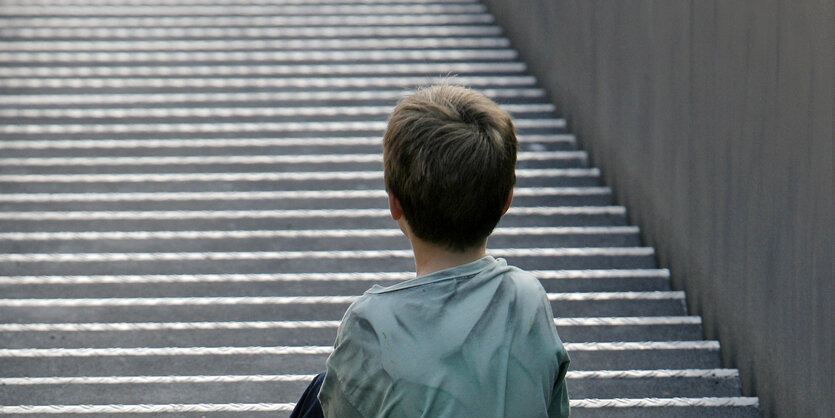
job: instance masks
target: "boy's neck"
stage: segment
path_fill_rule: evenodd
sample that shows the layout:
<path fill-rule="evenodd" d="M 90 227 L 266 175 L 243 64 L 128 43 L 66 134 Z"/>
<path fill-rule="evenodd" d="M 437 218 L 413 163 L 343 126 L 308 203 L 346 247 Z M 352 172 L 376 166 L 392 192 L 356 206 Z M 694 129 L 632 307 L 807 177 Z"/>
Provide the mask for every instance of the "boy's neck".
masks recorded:
<path fill-rule="evenodd" d="M 478 260 L 486 255 L 486 244 L 478 245 L 460 252 L 450 250 L 444 247 L 423 241 L 415 237 L 410 238 L 415 259 L 416 272 L 417 276 L 421 276 L 452 267 L 469 263 Z"/>

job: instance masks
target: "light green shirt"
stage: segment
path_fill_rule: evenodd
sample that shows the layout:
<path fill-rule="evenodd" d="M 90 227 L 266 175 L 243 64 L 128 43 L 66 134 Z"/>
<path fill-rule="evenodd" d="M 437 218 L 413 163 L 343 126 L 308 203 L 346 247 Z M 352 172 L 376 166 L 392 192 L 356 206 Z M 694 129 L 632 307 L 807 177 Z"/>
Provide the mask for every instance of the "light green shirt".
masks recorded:
<path fill-rule="evenodd" d="M 569 415 L 568 399 L 564 380 L 569 361 L 554 324 L 552 311 L 544 289 L 535 277 L 498 259 L 488 256 L 473 262 L 429 274 L 388 287 L 374 286 L 347 309 L 339 328 L 333 352 L 327 362 L 327 372 L 319 397 L 326 417 L 564 417 Z"/>

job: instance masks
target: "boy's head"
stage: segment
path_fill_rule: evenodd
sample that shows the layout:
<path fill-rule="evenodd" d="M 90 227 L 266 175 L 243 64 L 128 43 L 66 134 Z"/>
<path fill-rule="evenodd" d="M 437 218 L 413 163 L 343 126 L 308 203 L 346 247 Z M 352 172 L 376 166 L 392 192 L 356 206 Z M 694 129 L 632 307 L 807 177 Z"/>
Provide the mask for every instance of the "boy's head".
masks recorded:
<path fill-rule="evenodd" d="M 506 209 L 515 181 L 517 141 L 510 116 L 484 95 L 464 87 L 443 84 L 420 89 L 415 93 L 402 99 L 392 113 L 383 142 L 385 181 L 387 190 L 400 202 L 405 220 L 413 234 L 423 240 L 456 251 L 461 251 L 484 243 Z"/>

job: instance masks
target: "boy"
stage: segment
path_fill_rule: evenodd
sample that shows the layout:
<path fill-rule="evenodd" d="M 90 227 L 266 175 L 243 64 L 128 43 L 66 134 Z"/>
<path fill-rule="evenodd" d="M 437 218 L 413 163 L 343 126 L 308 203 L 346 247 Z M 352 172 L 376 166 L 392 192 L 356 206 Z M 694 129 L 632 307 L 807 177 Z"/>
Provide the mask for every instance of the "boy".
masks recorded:
<path fill-rule="evenodd" d="M 385 179 L 391 215 L 411 242 L 418 277 L 388 287 L 374 286 L 346 310 L 318 397 L 325 417 L 559 417 L 570 414 L 564 379 L 569 361 L 554 325 L 550 304 L 540 283 L 531 275 L 486 255 L 486 239 L 510 205 L 515 178 L 517 142 L 510 116 L 483 95 L 466 88 L 443 84 L 422 89 L 400 101 L 392 114 L 383 143 Z"/>

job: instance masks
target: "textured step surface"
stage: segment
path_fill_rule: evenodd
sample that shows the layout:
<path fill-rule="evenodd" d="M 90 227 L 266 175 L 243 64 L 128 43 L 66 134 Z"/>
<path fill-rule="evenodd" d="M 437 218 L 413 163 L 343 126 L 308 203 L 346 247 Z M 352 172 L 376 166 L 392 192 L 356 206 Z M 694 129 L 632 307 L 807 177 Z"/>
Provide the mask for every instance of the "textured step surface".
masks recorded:
<path fill-rule="evenodd" d="M 627 224 L 626 209 L 618 206 L 583 152 L 482 4 L 469 0 L 0 0 L 0 197 L 0 414 L 26 415 L 213 416 L 287 415 L 313 375 L 322 370 L 340 319 L 348 304 L 373 284 L 389 285 L 413 276 L 409 246 L 387 214 L 381 167 L 381 137 L 388 114 L 403 91 L 446 77 L 484 92 L 514 116 L 520 147 L 514 205 L 489 241 L 490 253 L 535 273 L 549 294 L 557 326 L 573 361 L 568 377 L 573 416 L 758 417 L 757 398 L 741 397 L 738 372 L 721 367 L 718 342 L 702 340 L 701 319 L 687 314 L 684 293 L 670 290 L 668 271 L 657 268 L 654 249 L 641 245 L 638 228 Z"/>

